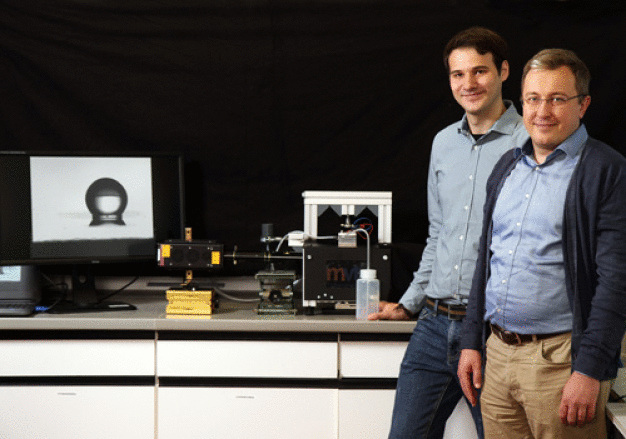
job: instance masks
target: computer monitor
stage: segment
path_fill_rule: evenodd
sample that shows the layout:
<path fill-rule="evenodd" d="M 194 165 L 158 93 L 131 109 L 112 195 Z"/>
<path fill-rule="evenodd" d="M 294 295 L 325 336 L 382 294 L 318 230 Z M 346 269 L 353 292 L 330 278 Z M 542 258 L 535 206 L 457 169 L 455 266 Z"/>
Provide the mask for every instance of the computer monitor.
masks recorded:
<path fill-rule="evenodd" d="M 102 310 L 128 309 L 118 303 L 102 303 L 94 285 L 93 267 L 102 264 L 156 261 L 157 244 L 168 239 L 182 239 L 184 226 L 184 192 L 182 155 L 174 153 L 118 153 L 28 152 L 0 152 L 0 266 L 17 265 L 67 265 L 72 267 L 72 290 L 69 304 L 56 309 Z"/>

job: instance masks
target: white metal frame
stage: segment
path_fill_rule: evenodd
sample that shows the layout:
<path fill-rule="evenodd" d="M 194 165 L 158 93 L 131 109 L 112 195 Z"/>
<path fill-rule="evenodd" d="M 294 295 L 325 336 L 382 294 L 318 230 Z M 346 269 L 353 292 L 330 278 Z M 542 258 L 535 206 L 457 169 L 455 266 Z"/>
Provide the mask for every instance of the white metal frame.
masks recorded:
<path fill-rule="evenodd" d="M 311 236 L 317 236 L 318 218 L 329 206 L 341 215 L 357 215 L 367 207 L 378 217 L 378 242 L 382 244 L 390 244 L 392 227 L 392 192 L 345 191 L 304 191 L 302 194 L 304 201 L 304 234 Z"/>

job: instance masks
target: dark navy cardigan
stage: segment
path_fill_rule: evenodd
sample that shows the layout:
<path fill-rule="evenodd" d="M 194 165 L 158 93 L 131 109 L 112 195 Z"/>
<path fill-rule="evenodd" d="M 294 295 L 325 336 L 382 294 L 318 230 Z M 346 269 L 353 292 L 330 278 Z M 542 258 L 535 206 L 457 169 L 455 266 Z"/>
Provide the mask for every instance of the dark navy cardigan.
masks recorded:
<path fill-rule="evenodd" d="M 607 380 L 615 377 L 620 364 L 620 350 L 626 324 L 626 158 L 602 142 L 589 138 L 584 146 L 581 158 L 573 174 L 566 193 L 563 230 L 563 248 L 566 279 L 566 288 L 573 315 L 572 348 L 572 369 L 599 380 Z M 487 195 L 484 211 L 484 219 L 477 264 L 470 293 L 461 348 L 466 349 L 482 350 L 490 329 L 484 322 L 485 308 L 485 289 L 488 280 L 491 254 L 492 216 L 496 201 L 504 181 L 521 157 L 520 150 L 511 150 L 504 155 L 495 166 L 487 184 Z M 523 148 L 533 148 L 529 140 Z"/>

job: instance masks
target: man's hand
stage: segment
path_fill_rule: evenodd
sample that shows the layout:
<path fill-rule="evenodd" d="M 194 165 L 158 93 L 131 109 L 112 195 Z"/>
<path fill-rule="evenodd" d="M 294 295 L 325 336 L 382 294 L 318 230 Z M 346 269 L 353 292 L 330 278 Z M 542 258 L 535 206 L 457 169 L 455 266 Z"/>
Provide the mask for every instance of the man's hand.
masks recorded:
<path fill-rule="evenodd" d="M 368 316 L 368 320 L 410 320 L 410 316 L 407 314 L 406 310 L 397 303 L 393 303 L 384 301 L 379 302 L 379 312 L 370 314 Z"/>
<path fill-rule="evenodd" d="M 472 406 L 476 406 L 478 401 L 477 394 L 477 389 L 481 388 L 483 383 L 482 370 L 482 361 L 481 354 L 478 350 L 462 349 L 459 361 L 457 373 L 464 394 L 470 402 Z"/>
<path fill-rule="evenodd" d="M 581 374 L 577 372 L 573 372 L 563 389 L 563 393 L 559 410 L 559 416 L 563 424 L 581 427 L 590 422 L 595 418 L 597 401 L 600 389 L 600 381 Z"/>

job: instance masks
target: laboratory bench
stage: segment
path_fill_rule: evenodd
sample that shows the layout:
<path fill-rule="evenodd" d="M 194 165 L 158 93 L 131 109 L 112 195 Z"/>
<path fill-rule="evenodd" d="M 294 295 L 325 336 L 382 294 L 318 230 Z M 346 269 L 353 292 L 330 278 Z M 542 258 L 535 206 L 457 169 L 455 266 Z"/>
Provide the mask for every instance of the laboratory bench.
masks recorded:
<path fill-rule="evenodd" d="M 165 312 L 167 303 L 164 292 L 149 291 L 145 292 L 134 292 L 113 296 L 116 301 L 132 303 L 138 309 L 130 311 L 101 311 L 65 314 L 41 313 L 26 317 L 12 317 L 0 319 L 0 330 L 129 330 L 162 331 L 166 330 L 181 331 L 226 331 L 295 332 L 335 333 L 346 332 L 355 333 L 410 334 L 416 322 L 400 321 L 358 321 L 351 315 L 344 313 L 307 315 L 301 312 L 294 316 L 289 315 L 265 316 L 256 314 L 255 304 L 221 300 L 213 314 L 205 316 L 169 315 Z"/>
<path fill-rule="evenodd" d="M 114 299 L 135 304 L 136 310 L 60 314 L 40 313 L 28 317 L 0 317 L 0 411 L 9 422 L 0 422 L 0 438 L 45 437 L 49 439 L 75 437 L 91 439 L 110 438 L 207 439 L 312 438 L 316 439 L 385 438 L 388 432 L 399 366 L 415 321 L 359 321 L 351 314 L 329 314 L 266 316 L 257 314 L 253 304 L 223 300 L 210 316 L 167 315 L 165 291 L 131 291 Z M 461 401 L 448 421 L 444 439 L 474 439 L 476 435 L 467 405 Z M 608 409 L 610 438 L 626 436 L 626 403 L 610 403 Z M 626 380 L 622 369 L 614 387 L 622 395 Z"/>
<path fill-rule="evenodd" d="M 284 316 L 265 316 L 257 314 L 252 303 L 222 301 L 211 316 L 179 316 L 166 314 L 165 292 L 134 291 L 114 299 L 133 303 L 137 310 L 56 314 L 42 313 L 31 316 L 0 318 L 0 411 L 9 422 L 0 423 L 0 438 L 44 437 L 49 438 L 139 438 L 179 439 L 310 438 L 314 439 L 385 438 L 388 432 L 399 366 L 415 321 L 357 321 L 353 315 L 327 314 Z M 446 438 L 472 438 L 475 434 L 468 408 L 463 402 L 448 423 Z"/>

